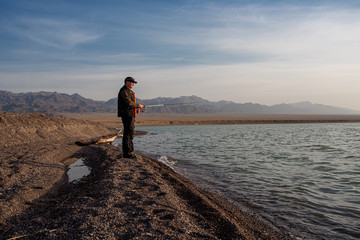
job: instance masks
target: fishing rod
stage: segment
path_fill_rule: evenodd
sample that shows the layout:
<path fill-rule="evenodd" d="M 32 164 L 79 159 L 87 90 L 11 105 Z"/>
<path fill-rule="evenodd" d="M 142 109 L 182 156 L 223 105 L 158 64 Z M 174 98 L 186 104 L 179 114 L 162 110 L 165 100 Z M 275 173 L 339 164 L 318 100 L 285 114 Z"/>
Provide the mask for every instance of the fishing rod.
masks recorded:
<path fill-rule="evenodd" d="M 146 105 L 144 105 L 144 108 L 143 108 L 139 111 L 144 112 L 146 108 L 161 107 L 169 106 L 180 105 L 191 105 L 200 103 L 202 102 L 194 102 L 192 103 L 176 103 L 162 104 Z"/>
<path fill-rule="evenodd" d="M 178 105 L 189 105 L 198 104 L 202 102 L 194 102 L 192 103 L 174 103 L 164 104 L 148 105 L 144 105 L 144 108 L 161 107 L 167 106 Z"/>
<path fill-rule="evenodd" d="M 166 105 L 163 104 L 159 104 L 155 105 L 144 105 L 144 108 L 148 108 L 157 107 L 162 107 Z"/>

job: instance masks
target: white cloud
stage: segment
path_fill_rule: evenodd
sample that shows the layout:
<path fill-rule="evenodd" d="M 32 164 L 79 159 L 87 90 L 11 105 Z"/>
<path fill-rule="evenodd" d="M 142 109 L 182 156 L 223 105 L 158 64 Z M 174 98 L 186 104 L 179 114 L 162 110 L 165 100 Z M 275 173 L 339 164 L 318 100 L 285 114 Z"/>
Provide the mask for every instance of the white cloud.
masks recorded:
<path fill-rule="evenodd" d="M 84 27 L 84 24 L 78 23 L 80 22 L 63 20 L 59 21 L 53 19 L 37 18 L 22 18 L 21 21 L 22 29 L 17 29 L 18 34 L 22 35 L 37 43 L 57 48 L 71 48 L 79 44 L 94 41 L 100 38 L 102 34 L 90 29 Z"/>
<path fill-rule="evenodd" d="M 218 26 L 210 27 L 200 42 L 209 49 L 213 49 L 234 54 L 251 54 L 265 57 L 259 60 L 281 61 L 329 62 L 349 62 L 360 61 L 360 57 L 357 53 L 360 49 L 360 31 L 357 30 L 360 23 L 360 10 L 356 9 L 312 8 L 304 8 L 284 7 L 280 9 L 247 7 L 247 8 L 218 9 L 214 10 L 214 18 L 219 19 Z"/>
<path fill-rule="evenodd" d="M 144 36 L 154 41 L 166 44 L 166 46 L 174 49 L 185 46 L 189 49 L 194 49 L 199 53 L 213 52 L 219 55 L 219 65 L 227 55 L 232 57 L 233 64 L 240 60 L 245 61 L 273 62 L 275 61 L 305 63 L 346 63 L 360 62 L 360 55 L 355 53 L 360 52 L 360 32 L 357 28 L 360 24 L 360 9 L 339 8 L 335 6 L 317 7 L 312 6 L 306 7 L 285 6 L 278 7 L 267 5 L 268 6 L 252 5 L 243 7 L 211 5 L 201 9 L 191 7 L 172 12 L 171 23 L 167 23 L 154 27 L 149 23 L 149 29 Z M 164 16 L 155 16 L 156 22 L 164 22 Z M 192 57 L 190 52 L 187 57 L 198 58 L 194 53 Z M 184 20 L 187 24 L 181 24 Z"/>

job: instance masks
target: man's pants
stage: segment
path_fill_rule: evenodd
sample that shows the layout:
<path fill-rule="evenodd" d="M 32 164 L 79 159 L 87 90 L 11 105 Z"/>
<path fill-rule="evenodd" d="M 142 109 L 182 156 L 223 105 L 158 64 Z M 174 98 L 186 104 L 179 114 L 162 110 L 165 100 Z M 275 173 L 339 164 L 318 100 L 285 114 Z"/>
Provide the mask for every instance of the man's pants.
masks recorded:
<path fill-rule="evenodd" d="M 123 116 L 122 119 L 124 131 L 123 135 L 122 144 L 123 153 L 124 157 L 125 157 L 131 154 L 134 150 L 133 143 L 132 141 L 134 137 L 135 131 L 135 118 L 126 116 Z"/>

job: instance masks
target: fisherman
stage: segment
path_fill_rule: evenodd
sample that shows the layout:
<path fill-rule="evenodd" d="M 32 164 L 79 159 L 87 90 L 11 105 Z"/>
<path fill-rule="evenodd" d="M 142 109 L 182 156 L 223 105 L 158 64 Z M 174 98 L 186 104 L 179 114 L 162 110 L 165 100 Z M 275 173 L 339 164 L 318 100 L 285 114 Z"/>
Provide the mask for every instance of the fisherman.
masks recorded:
<path fill-rule="evenodd" d="M 136 158 L 134 151 L 133 143 L 132 141 L 134 137 L 135 131 L 135 119 L 139 110 L 145 107 L 141 104 L 136 103 L 135 93 L 131 90 L 137 82 L 136 82 L 134 78 L 130 77 L 126 77 L 124 81 L 124 86 L 120 90 L 118 94 L 118 117 L 122 118 L 124 132 L 122 141 L 123 157 L 126 158 Z"/>

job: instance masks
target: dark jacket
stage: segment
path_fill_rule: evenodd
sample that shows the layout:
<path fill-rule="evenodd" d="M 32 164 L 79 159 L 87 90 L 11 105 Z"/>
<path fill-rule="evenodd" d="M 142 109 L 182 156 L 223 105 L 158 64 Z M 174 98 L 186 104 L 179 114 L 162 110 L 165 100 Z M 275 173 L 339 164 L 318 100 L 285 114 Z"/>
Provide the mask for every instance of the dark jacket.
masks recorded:
<path fill-rule="evenodd" d="M 124 85 L 120 90 L 118 94 L 118 117 L 126 116 L 129 117 L 135 117 L 135 111 L 138 106 L 139 108 L 139 104 L 136 103 L 135 100 L 134 96 L 133 91 L 128 88 Z"/>

